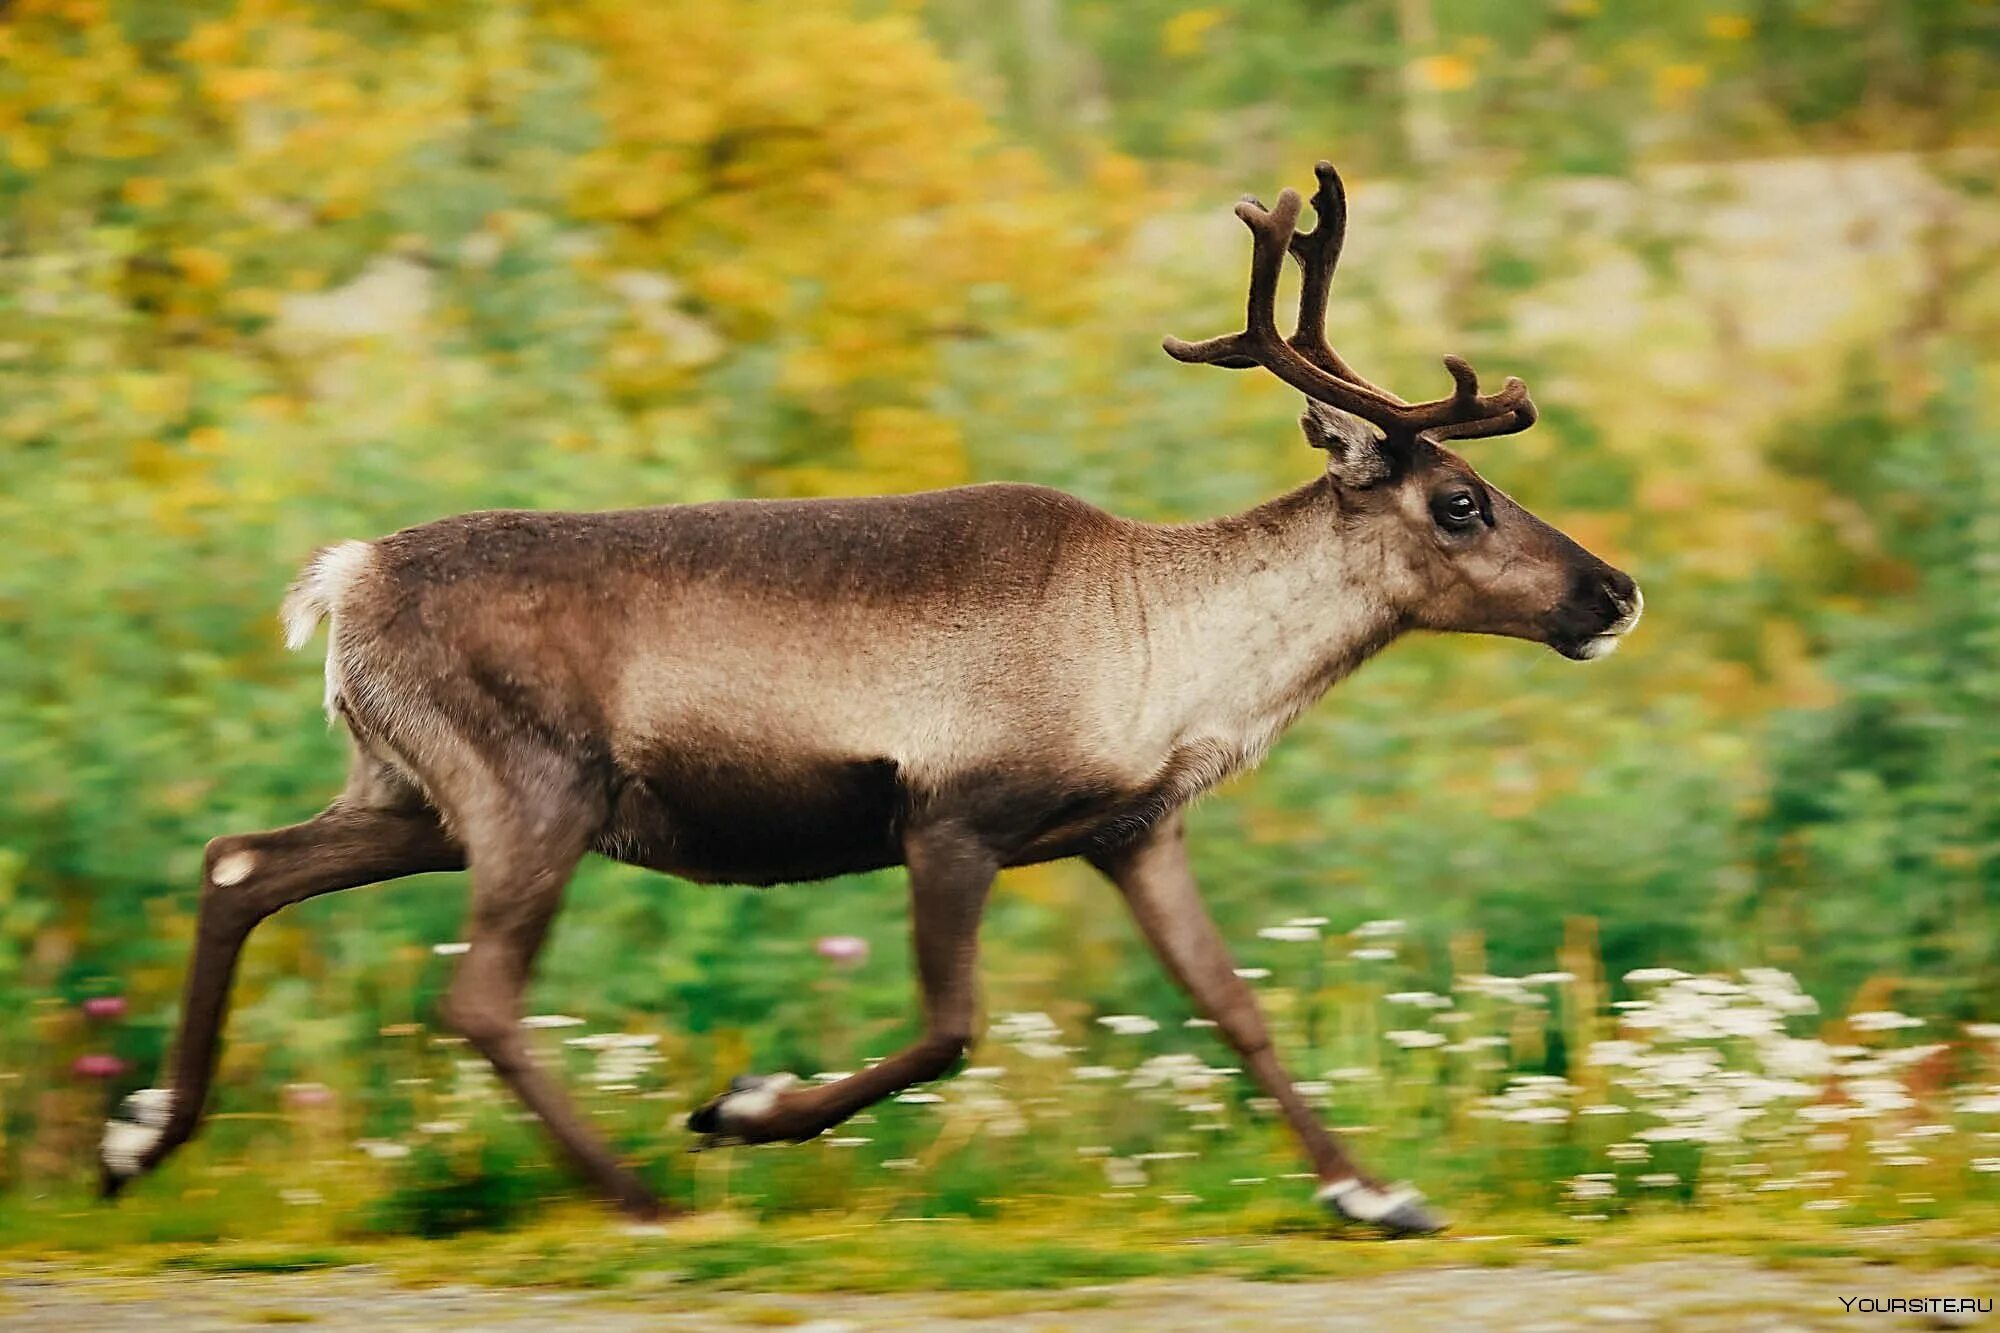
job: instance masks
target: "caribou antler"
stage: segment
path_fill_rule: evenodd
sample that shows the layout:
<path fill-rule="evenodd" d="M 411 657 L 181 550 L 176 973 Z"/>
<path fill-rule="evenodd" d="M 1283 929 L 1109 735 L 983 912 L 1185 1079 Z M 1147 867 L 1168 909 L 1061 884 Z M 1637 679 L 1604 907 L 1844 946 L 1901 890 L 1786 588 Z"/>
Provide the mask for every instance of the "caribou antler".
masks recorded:
<path fill-rule="evenodd" d="M 1330 162 L 1316 164 L 1319 187 L 1312 199 L 1318 225 L 1303 236 L 1295 230 L 1303 203 L 1296 191 L 1285 189 L 1272 209 L 1246 198 L 1234 210 L 1253 234 L 1253 252 L 1245 325 L 1241 332 L 1192 343 L 1171 337 L 1163 340 L 1164 349 L 1178 360 L 1241 369 L 1261 366 L 1309 397 L 1341 409 L 1374 424 L 1393 440 L 1407 440 L 1424 433 L 1434 440 L 1476 438 L 1519 432 L 1532 425 L 1538 416 L 1523 380 L 1510 376 L 1498 393 L 1480 394 L 1476 372 L 1461 357 L 1445 356 L 1444 363 L 1456 386 L 1450 396 L 1414 405 L 1360 377 L 1327 343 L 1324 330 L 1325 305 L 1347 231 L 1344 184 Z M 1275 314 L 1276 288 L 1286 253 L 1298 259 L 1303 277 L 1296 329 L 1288 341 L 1278 333 Z"/>

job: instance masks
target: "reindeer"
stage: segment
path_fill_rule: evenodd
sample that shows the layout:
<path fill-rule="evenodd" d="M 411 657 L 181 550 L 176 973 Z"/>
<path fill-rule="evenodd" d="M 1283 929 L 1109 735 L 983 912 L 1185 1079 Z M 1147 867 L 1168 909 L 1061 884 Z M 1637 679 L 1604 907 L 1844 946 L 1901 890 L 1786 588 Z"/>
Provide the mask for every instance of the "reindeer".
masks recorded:
<path fill-rule="evenodd" d="M 976 933 L 998 869 L 1081 856 L 1121 892 L 1148 942 L 1294 1130 L 1332 1213 L 1403 1234 L 1440 1228 L 1418 1192 L 1382 1185 L 1317 1121 L 1280 1063 L 1255 997 L 1198 896 L 1181 813 L 1196 796 L 1259 760 L 1282 730 L 1330 687 L 1407 630 L 1459 631 L 1534 640 L 1578 661 L 1605 656 L 1640 619 L 1637 585 L 1486 483 L 1446 442 L 1525 431 L 1537 412 L 1520 378 L 1484 395 L 1469 364 L 1446 357 L 1453 392 L 1413 404 L 1361 378 L 1324 340 L 1324 310 L 1347 222 L 1341 178 L 1319 163 L 1313 232 L 1298 234 L 1299 194 L 1235 209 L 1254 237 L 1246 323 L 1237 334 L 1164 348 L 1179 361 L 1267 371 L 1307 396 L 1302 428 L 1327 465 L 1314 481 L 1238 516 L 1169 527 L 1122 519 L 1053 489 L 998 483 L 892 497 L 711 503 L 598 513 L 476 512 L 321 550 L 306 565 L 281 609 L 291 648 L 329 622 L 324 701 L 353 742 L 345 790 L 308 822 L 208 843 L 198 924 L 168 1086 L 131 1093 L 107 1124 L 100 1155 L 106 1194 L 152 1168 L 194 1133 L 210 1091 L 233 972 L 248 935 L 267 916 L 310 897 L 418 873 L 471 868 L 467 940 L 441 1016 L 487 1058 L 590 1184 L 630 1215 L 655 1217 L 662 1205 L 595 1134 L 523 1039 L 522 996 L 572 871 L 589 852 L 692 880 L 769 886 L 905 865 L 924 1026 L 913 1044 L 854 1074 L 813 1087 L 785 1075 L 739 1078 L 689 1118 L 704 1143 L 806 1141 L 900 1090 L 950 1073 L 976 1036 Z M 1304 275 L 1294 333 L 1275 327 L 1276 286 L 1288 251 Z"/>

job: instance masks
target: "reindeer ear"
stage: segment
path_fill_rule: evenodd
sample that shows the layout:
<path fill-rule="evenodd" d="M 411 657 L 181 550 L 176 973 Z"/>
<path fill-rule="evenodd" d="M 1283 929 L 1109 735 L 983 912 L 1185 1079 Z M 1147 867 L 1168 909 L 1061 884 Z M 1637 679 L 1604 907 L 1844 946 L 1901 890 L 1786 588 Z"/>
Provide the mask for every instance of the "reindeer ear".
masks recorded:
<path fill-rule="evenodd" d="M 1384 449 L 1384 440 L 1376 428 L 1354 415 L 1316 400 L 1309 400 L 1300 420 L 1308 444 L 1327 451 L 1329 472 L 1343 485 L 1358 488 L 1370 486 L 1387 479 L 1392 471 L 1391 462 Z"/>

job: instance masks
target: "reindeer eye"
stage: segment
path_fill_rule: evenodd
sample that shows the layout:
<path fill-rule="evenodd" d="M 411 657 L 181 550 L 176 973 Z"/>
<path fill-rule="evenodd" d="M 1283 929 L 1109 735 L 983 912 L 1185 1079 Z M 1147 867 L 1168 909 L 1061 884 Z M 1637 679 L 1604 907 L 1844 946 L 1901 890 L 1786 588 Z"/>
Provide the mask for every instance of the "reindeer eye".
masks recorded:
<path fill-rule="evenodd" d="M 1462 530 L 1470 527 L 1480 519 L 1480 510 L 1476 497 L 1468 491 L 1461 490 L 1436 498 L 1433 503 L 1434 516 L 1441 526 L 1454 530 Z"/>

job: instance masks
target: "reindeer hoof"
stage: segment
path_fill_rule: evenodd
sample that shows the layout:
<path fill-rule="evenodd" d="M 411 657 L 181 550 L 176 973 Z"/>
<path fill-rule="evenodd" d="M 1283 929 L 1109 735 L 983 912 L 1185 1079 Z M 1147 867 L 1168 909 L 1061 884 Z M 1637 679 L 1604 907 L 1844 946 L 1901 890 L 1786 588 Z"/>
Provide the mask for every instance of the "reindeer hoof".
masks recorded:
<path fill-rule="evenodd" d="M 1316 1200 L 1343 1220 L 1376 1226 L 1392 1237 L 1435 1234 L 1446 1229 L 1447 1224 L 1430 1210 L 1419 1191 L 1407 1186 L 1384 1189 L 1368 1185 L 1355 1178 L 1324 1185 L 1315 1195 Z"/>
<path fill-rule="evenodd" d="M 732 1080 L 729 1089 L 692 1112 L 688 1120 L 688 1128 L 701 1137 L 694 1150 L 768 1141 L 768 1136 L 759 1133 L 759 1122 L 770 1115 L 782 1094 L 799 1081 L 793 1074 L 782 1073 L 768 1076 L 744 1075 Z"/>
<path fill-rule="evenodd" d="M 100 1146 L 101 1189 L 100 1198 L 114 1199 L 126 1183 L 148 1167 L 148 1158 L 161 1142 L 173 1110 L 174 1094 L 171 1089 L 147 1088 L 133 1092 L 121 1100 L 105 1124 Z"/>

